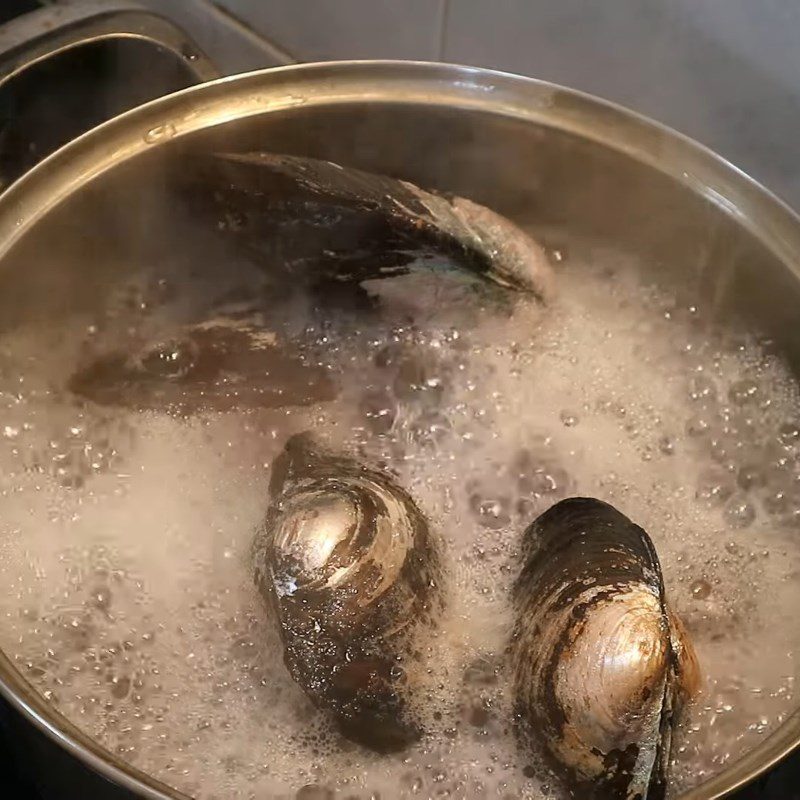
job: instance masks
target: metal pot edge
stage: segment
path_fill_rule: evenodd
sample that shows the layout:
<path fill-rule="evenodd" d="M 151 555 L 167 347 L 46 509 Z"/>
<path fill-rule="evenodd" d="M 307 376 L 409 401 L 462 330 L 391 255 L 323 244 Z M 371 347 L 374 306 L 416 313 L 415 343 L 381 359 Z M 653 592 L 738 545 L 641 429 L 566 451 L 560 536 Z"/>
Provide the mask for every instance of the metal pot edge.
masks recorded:
<path fill-rule="evenodd" d="M 680 133 L 625 108 L 593 96 L 539 80 L 473 67 L 422 62 L 382 61 L 344 61 L 285 66 L 221 78 L 159 98 L 104 123 L 57 150 L 0 194 L 0 260 L 45 215 L 73 192 L 129 158 L 198 131 L 238 120 L 300 105 L 325 105 L 358 101 L 444 105 L 508 116 L 567 131 L 603 144 L 651 166 L 714 203 L 748 229 L 800 279 L 800 218 L 780 199 L 717 154 Z M 189 800 L 184 795 L 140 773 L 91 740 L 39 697 L 0 651 L 0 693 L 34 725 L 92 769 L 117 784 L 152 800 Z M 726 796 L 763 774 L 800 745 L 800 714 L 798 710 L 759 746 L 723 772 L 681 796 L 681 800 L 713 800 Z"/>

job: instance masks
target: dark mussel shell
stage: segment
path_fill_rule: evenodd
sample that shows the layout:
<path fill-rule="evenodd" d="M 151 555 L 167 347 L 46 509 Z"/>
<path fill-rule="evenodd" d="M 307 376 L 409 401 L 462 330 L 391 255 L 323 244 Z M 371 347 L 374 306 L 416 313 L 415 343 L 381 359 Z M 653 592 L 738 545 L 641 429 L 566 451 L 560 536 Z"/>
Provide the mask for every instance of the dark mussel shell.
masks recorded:
<path fill-rule="evenodd" d="M 271 487 L 272 502 L 255 546 L 256 583 L 275 613 L 284 647 L 284 660 L 292 676 L 316 705 L 331 712 L 344 736 L 378 752 L 398 751 L 420 737 L 422 731 L 409 704 L 409 683 L 405 668 L 418 626 L 431 620 L 437 600 L 438 558 L 426 521 L 410 496 L 387 475 L 344 457 L 322 453 L 306 434 L 293 437 L 273 465 Z"/>
<path fill-rule="evenodd" d="M 308 364 L 286 344 L 279 343 L 270 331 L 231 320 L 220 320 L 183 328 L 176 337 L 146 343 L 130 352 L 117 351 L 96 356 L 81 366 L 68 380 L 68 389 L 74 394 L 102 405 L 122 406 L 139 410 L 163 410 L 187 415 L 199 411 L 222 411 L 308 405 L 333 400 L 337 394 L 337 387 L 324 368 Z"/>
<path fill-rule="evenodd" d="M 561 501 L 544 513 L 523 534 L 524 567 L 514 586 L 515 626 L 512 647 L 514 694 L 522 739 L 529 748 L 543 748 L 576 797 L 651 800 L 664 797 L 672 727 L 683 700 L 696 689 L 698 678 L 697 661 L 679 621 L 667 608 L 660 566 L 653 544 L 645 531 L 611 506 L 594 498 L 572 498 Z"/>
<path fill-rule="evenodd" d="M 334 290 L 330 287 L 405 274 L 414 269 L 453 268 L 546 300 L 553 294 L 553 272 L 541 247 L 525 232 L 499 214 L 468 199 L 429 192 L 408 182 L 310 158 L 266 153 L 220 154 L 205 160 L 198 175 L 216 191 L 194 192 L 194 204 L 210 206 L 216 216 L 230 221 L 224 227 L 238 237 L 266 268 L 314 288 L 325 287 L 326 294 Z"/>

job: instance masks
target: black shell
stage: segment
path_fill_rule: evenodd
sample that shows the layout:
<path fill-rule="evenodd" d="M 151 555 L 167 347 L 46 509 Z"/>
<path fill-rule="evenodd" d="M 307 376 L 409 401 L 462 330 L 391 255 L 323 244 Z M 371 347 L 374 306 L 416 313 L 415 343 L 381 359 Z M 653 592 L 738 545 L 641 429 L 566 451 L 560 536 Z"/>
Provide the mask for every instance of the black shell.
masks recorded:
<path fill-rule="evenodd" d="M 523 742 L 535 750 L 542 747 L 577 797 L 653 800 L 664 796 L 672 727 L 683 696 L 692 689 L 697 680 L 696 661 L 679 623 L 667 608 L 660 565 L 653 544 L 645 531 L 611 506 L 591 498 L 569 498 L 545 511 L 525 532 L 523 546 L 525 562 L 514 588 L 515 626 L 512 647 L 514 694 Z"/>
<path fill-rule="evenodd" d="M 307 405 L 333 400 L 339 391 L 324 368 L 305 363 L 288 342 L 280 343 L 270 331 L 234 320 L 220 319 L 182 328 L 175 337 L 145 343 L 131 351 L 115 351 L 98 354 L 84 362 L 69 379 L 68 388 L 74 394 L 101 405 L 122 406 L 142 410 L 165 410 L 185 415 L 199 411 L 221 411 Z"/>
<path fill-rule="evenodd" d="M 191 193 L 199 213 L 211 211 L 215 217 L 234 216 L 238 222 L 231 234 L 273 274 L 287 273 L 293 283 L 304 282 L 314 287 L 324 286 L 328 300 L 337 286 L 408 273 L 411 269 L 449 266 L 476 275 L 500 285 L 547 299 L 553 294 L 553 274 L 543 250 L 528 234 L 499 214 L 467 199 L 430 192 L 402 180 L 311 158 L 260 152 L 216 155 L 200 163 L 197 173 L 206 189 Z"/>
<path fill-rule="evenodd" d="M 438 560 L 425 519 L 409 495 L 384 474 L 344 457 L 322 454 L 304 434 L 292 438 L 274 464 L 271 491 L 273 501 L 256 544 L 256 585 L 274 609 L 284 647 L 284 660 L 293 678 L 317 705 L 330 711 L 345 736 L 382 753 L 401 749 L 421 736 L 421 729 L 410 707 L 405 663 L 417 628 L 432 617 L 438 579 Z"/>

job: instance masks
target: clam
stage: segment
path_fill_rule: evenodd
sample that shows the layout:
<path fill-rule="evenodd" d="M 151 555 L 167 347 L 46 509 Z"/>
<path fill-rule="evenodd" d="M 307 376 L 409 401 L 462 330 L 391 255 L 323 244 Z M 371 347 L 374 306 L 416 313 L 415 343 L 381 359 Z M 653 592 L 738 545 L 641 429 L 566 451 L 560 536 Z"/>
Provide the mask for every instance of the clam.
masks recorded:
<path fill-rule="evenodd" d="M 82 363 L 68 381 L 68 389 L 74 394 L 101 405 L 123 406 L 141 410 L 157 409 L 187 414 L 201 410 L 224 411 L 235 409 L 269 408 L 310 405 L 335 399 L 337 388 L 323 367 L 307 364 L 288 342 L 281 342 L 268 330 L 233 319 L 215 319 L 196 325 L 183 327 L 175 335 L 138 343 L 135 347 L 96 354 Z"/>
<path fill-rule="evenodd" d="M 515 704 L 523 743 L 534 752 L 544 751 L 576 797 L 651 800 L 664 797 L 673 725 L 683 703 L 698 687 L 698 668 L 693 649 L 678 618 L 668 609 L 658 557 L 647 533 L 610 505 L 592 498 L 569 498 L 558 503 L 536 519 L 523 535 L 524 566 L 514 586 L 515 626 L 511 647 Z"/>
<path fill-rule="evenodd" d="M 226 227 L 271 273 L 290 277 L 293 285 L 300 281 L 314 288 L 324 287 L 326 300 L 345 286 L 420 270 L 451 268 L 545 300 L 553 294 L 553 273 L 543 249 L 525 232 L 499 213 L 468 199 L 425 190 L 409 182 L 311 158 L 258 152 L 214 155 L 197 169 L 206 190 L 191 193 L 191 201 L 201 210 L 211 210 L 215 217 L 236 221 Z"/>
<path fill-rule="evenodd" d="M 292 437 L 272 466 L 271 504 L 255 547 L 256 585 L 273 610 L 284 648 L 284 661 L 292 677 L 318 707 L 328 710 L 345 736 L 375 751 L 388 752 L 400 750 L 422 735 L 410 701 L 411 681 L 405 670 L 419 628 L 432 618 L 437 600 L 438 558 L 427 523 L 411 497 L 387 475 L 348 458 L 322 452 L 306 434 Z"/>

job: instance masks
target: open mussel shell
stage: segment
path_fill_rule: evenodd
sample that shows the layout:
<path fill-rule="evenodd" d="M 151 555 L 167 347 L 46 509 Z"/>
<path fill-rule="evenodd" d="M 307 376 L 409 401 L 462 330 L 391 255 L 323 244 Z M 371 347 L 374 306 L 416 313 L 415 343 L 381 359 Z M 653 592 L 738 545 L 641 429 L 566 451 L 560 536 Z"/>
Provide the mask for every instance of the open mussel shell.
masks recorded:
<path fill-rule="evenodd" d="M 437 598 L 438 559 L 426 521 L 410 496 L 385 473 L 365 467 L 350 459 L 323 453 L 305 434 L 293 437 L 272 466 L 271 505 L 255 545 L 256 584 L 275 612 L 289 673 L 316 705 L 329 711 L 345 736 L 379 753 L 400 750 L 421 736 L 421 730 L 409 702 L 410 683 L 405 668 L 417 629 L 432 619 Z"/>
<path fill-rule="evenodd" d="M 682 703 L 697 687 L 698 675 L 695 655 L 679 621 L 667 608 L 660 566 L 653 544 L 646 532 L 610 505 L 592 498 L 572 498 L 561 501 L 539 517 L 524 534 L 524 566 L 514 588 L 515 628 L 511 647 L 515 701 L 523 742 L 535 752 L 545 751 L 576 797 L 651 800 L 664 797 L 673 723 Z"/>
<path fill-rule="evenodd" d="M 307 364 L 288 343 L 280 343 L 270 331 L 234 320 L 221 319 L 183 328 L 175 336 L 146 342 L 130 349 L 99 354 L 86 360 L 69 379 L 68 388 L 73 394 L 102 405 L 120 406 L 141 410 L 161 410 L 184 414 L 206 411 L 223 411 L 310 405 L 335 399 L 337 389 L 329 374 L 319 366 Z"/>
<path fill-rule="evenodd" d="M 217 186 L 216 191 L 194 193 L 195 203 L 213 201 L 214 213 L 230 222 L 223 226 L 237 236 L 268 270 L 289 274 L 294 283 L 301 280 L 313 287 L 348 284 L 406 274 L 413 269 L 455 269 L 546 300 L 553 294 L 553 273 L 543 249 L 525 232 L 499 214 L 468 199 L 429 192 L 408 182 L 310 158 L 266 153 L 219 154 L 204 162 L 200 171 L 207 185 Z"/>

